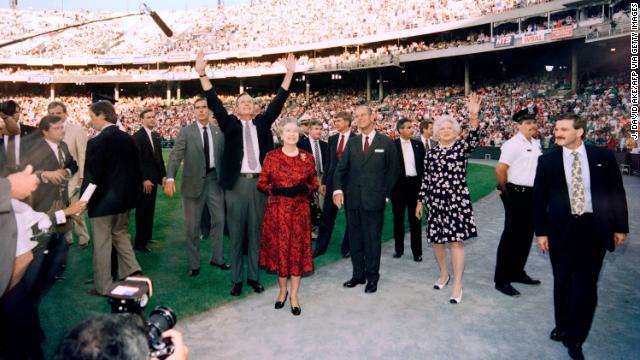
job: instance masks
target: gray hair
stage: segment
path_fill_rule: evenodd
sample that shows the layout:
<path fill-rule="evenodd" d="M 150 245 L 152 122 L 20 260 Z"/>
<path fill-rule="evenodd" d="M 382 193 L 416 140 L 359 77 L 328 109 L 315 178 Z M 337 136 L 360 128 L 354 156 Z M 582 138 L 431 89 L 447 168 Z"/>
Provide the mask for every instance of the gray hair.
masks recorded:
<path fill-rule="evenodd" d="M 447 114 L 448 115 L 442 115 L 437 118 L 434 123 L 433 128 L 433 134 L 437 137 L 438 137 L 438 133 L 442 125 L 447 122 L 451 124 L 454 132 L 458 135 L 461 131 L 461 127 L 457 120 L 452 116 Z"/>
<path fill-rule="evenodd" d="M 294 124 L 298 127 L 299 127 L 297 119 L 292 117 L 285 117 L 287 118 L 283 118 L 278 124 L 277 129 L 277 135 L 280 137 L 282 134 L 284 127 L 288 124 Z"/>

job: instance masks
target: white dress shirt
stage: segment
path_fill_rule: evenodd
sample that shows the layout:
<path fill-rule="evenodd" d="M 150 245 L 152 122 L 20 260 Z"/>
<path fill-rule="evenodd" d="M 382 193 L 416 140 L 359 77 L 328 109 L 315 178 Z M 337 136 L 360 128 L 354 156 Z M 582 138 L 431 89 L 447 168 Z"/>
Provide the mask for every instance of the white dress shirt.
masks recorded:
<path fill-rule="evenodd" d="M 343 152 L 345 148 L 346 150 L 347 143 L 350 137 L 351 132 L 350 130 L 343 133 L 338 133 L 338 140 L 336 144 L 336 150 L 339 150 L 340 140 L 341 135 L 343 139 Z"/>
<path fill-rule="evenodd" d="M 373 130 L 367 135 L 366 136 L 363 132 L 361 135 L 362 135 L 362 148 L 364 153 L 365 139 L 367 136 L 368 138 L 369 147 L 371 147 L 373 140 L 376 134 L 376 132 L 377 131 Z"/>
<path fill-rule="evenodd" d="M 501 152 L 499 162 L 508 165 L 507 176 L 507 181 L 515 185 L 533 187 L 537 166 L 538 158 L 542 153 L 539 140 L 532 138 L 529 142 L 522 133 L 519 132 L 501 146 Z"/>
<path fill-rule="evenodd" d="M 143 127 L 150 141 L 152 149 L 152 151 L 155 151 L 155 149 L 152 135 L 152 131 L 149 129 L 145 127 Z M 210 143 L 211 145 L 211 142 Z"/>
<path fill-rule="evenodd" d="M 204 148 L 204 142 L 203 129 L 206 128 L 207 130 L 208 139 L 209 147 L 209 159 L 210 161 L 208 165 L 208 168 L 214 168 L 215 166 L 214 153 L 213 147 L 214 149 L 214 144 L 212 134 L 212 130 L 208 123 L 206 126 L 199 123 L 198 122 L 198 126 L 201 140 Z"/>
<path fill-rule="evenodd" d="M 425 138 L 425 137 L 421 135 L 420 137 L 422 142 L 425 147 L 425 148 L 427 151 L 432 149 L 431 144 L 431 142 L 429 138 Z"/>
<path fill-rule="evenodd" d="M 252 121 L 246 121 L 240 120 L 243 126 L 242 134 L 243 140 L 243 156 L 241 168 L 240 173 L 261 173 L 260 155 L 259 144 L 257 134 L 257 130 L 255 126 Z M 256 168 L 252 170 L 249 166 L 247 156 L 248 151 L 247 150 L 246 143 L 244 140 L 244 132 L 247 125 L 249 128 L 253 144 L 254 154 L 257 164 Z"/>
<path fill-rule="evenodd" d="M 417 172 L 416 168 L 414 152 L 412 148 L 411 140 L 405 140 L 401 138 L 400 140 L 402 153 L 404 162 L 405 176 L 417 176 Z"/>
<path fill-rule="evenodd" d="M 583 184 L 585 199 L 585 204 L 584 213 L 593 213 L 590 178 L 590 171 L 586 149 L 583 143 L 576 149 L 581 165 Z M 573 151 L 563 146 L 563 161 L 564 171 L 570 199 L 572 198 L 571 187 L 572 189 L 572 166 L 574 158 Z"/>

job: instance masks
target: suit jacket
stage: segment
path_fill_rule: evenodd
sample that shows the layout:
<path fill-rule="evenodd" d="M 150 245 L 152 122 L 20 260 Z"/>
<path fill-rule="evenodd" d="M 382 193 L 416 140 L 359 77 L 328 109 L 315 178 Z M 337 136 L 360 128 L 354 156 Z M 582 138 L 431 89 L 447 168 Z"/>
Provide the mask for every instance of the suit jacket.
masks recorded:
<path fill-rule="evenodd" d="M 327 142 L 320 140 L 319 144 L 321 156 L 323 173 L 328 170 L 329 159 L 328 148 Z M 298 142 L 297 146 L 302 149 L 313 155 L 313 152 L 311 146 L 311 142 L 309 138 L 305 138 Z"/>
<path fill-rule="evenodd" d="M 333 180 L 336 168 L 338 163 L 337 154 L 337 149 L 340 133 L 333 135 L 329 137 L 328 142 L 328 151 L 329 153 L 327 166 L 325 167 L 325 171 L 322 178 L 322 184 L 326 186 L 327 193 L 332 194 L 334 189 L 333 184 Z M 348 140 L 346 145 L 345 143 L 345 149 L 349 142 L 356 136 L 353 131 L 351 131 Z M 349 179 L 346 177 L 345 181 Z M 343 154 L 344 156 L 344 149 Z"/>
<path fill-rule="evenodd" d="M 15 155 L 17 156 L 19 161 L 18 170 L 24 169 L 28 163 L 28 159 L 31 154 L 34 145 L 38 140 L 42 138 L 42 135 L 38 128 L 20 123 L 20 138 L 19 153 Z M 0 176 L 6 176 L 15 171 L 6 168 L 6 153 L 4 141 L 4 135 L 0 139 Z"/>
<path fill-rule="evenodd" d="M 416 140 L 420 142 L 423 146 L 426 152 L 427 152 L 431 149 L 435 148 L 438 144 L 438 142 L 430 138 L 426 141 L 431 144 L 431 148 L 429 148 L 428 144 L 422 142 L 422 137 L 418 137 Z"/>
<path fill-rule="evenodd" d="M 239 119 L 234 115 L 229 114 L 213 89 L 204 92 L 207 100 L 208 106 L 212 111 L 219 125 L 220 129 L 224 134 L 225 142 L 224 157 L 222 163 L 222 168 L 219 174 L 221 187 L 227 190 L 231 189 L 235 184 L 239 176 L 244 155 L 243 144 L 243 126 Z M 279 88 L 277 95 L 270 103 L 265 112 L 258 114 L 252 121 L 257 131 L 260 164 L 262 164 L 267 152 L 274 148 L 271 126 L 280 114 L 288 96 L 289 92 L 283 88 Z"/>
<path fill-rule="evenodd" d="M 110 126 L 103 128 L 100 133 L 88 142 L 86 156 L 85 172 L 82 187 L 82 193 L 90 182 L 98 186 L 88 204 L 89 218 L 120 214 L 135 207 L 142 187 L 142 177 L 140 171 L 139 160 L 136 147 L 132 137 L 118 129 L 117 126 Z"/>
<path fill-rule="evenodd" d="M 163 179 L 166 175 L 166 171 L 164 163 L 159 135 L 155 132 L 150 132 L 153 139 L 153 147 L 145 129 L 141 127 L 133 136 L 134 141 L 137 147 L 142 176 L 143 181 L 148 180 L 152 181 L 155 184 L 161 184 Z"/>
<path fill-rule="evenodd" d="M 363 138 L 361 134 L 348 141 L 342 157 L 337 166 L 334 176 L 334 190 L 343 190 L 346 194 L 346 201 L 349 205 L 349 210 L 361 208 L 368 211 L 382 211 L 385 207 L 385 198 L 390 198 L 392 190 L 399 172 L 396 150 L 393 140 L 380 133 L 376 133 L 367 154 L 363 154 Z"/>
<path fill-rule="evenodd" d="M 65 124 L 65 135 L 63 140 L 66 144 L 71 155 L 75 159 L 78 166 L 78 171 L 73 175 L 69 181 L 69 195 L 72 196 L 76 189 L 80 187 L 81 183 L 80 179 L 83 177 L 87 142 L 88 141 L 86 132 L 79 125 L 66 121 Z"/>
<path fill-rule="evenodd" d="M 413 151 L 416 170 L 418 178 L 422 179 L 424 172 L 424 168 L 425 148 L 422 142 L 419 140 L 410 139 Z M 401 143 L 401 139 L 395 139 L 394 141 L 398 155 L 399 166 L 400 170 L 399 175 L 404 177 L 406 174 L 406 170 L 404 164 L 404 156 L 402 150 Z"/>
<path fill-rule="evenodd" d="M 180 164 L 184 159 L 184 166 L 181 190 L 185 197 L 199 197 L 203 191 L 206 178 L 206 167 L 202 137 L 198 123 L 195 122 L 190 125 L 181 129 L 170 154 L 167 170 L 167 177 L 175 179 Z M 219 183 L 221 183 L 222 177 L 220 171 L 224 168 L 225 138 L 219 127 L 208 125 L 213 139 L 214 153 L 214 161 Z"/>
<path fill-rule="evenodd" d="M 0 233 L 0 296 L 1 298 L 10 281 L 13 270 L 16 255 L 17 227 L 15 217 L 11 203 L 11 193 L 9 181 L 5 178 L 0 178 L 0 229 L 3 229 Z"/>
<path fill-rule="evenodd" d="M 590 176 L 593 211 L 593 219 L 597 232 L 596 236 L 603 244 L 608 251 L 614 251 L 613 232 L 629 233 L 628 214 L 625 192 L 619 168 L 612 152 L 608 150 L 590 146 L 586 146 Z M 535 230 L 537 236 L 549 236 L 550 241 L 559 244 L 566 241 L 567 235 L 567 223 L 572 219 L 569 192 L 564 171 L 562 147 L 557 150 L 539 157 L 534 186 L 534 208 Z"/>
<path fill-rule="evenodd" d="M 54 171 L 60 169 L 60 167 L 57 156 L 48 144 L 43 137 L 34 141 L 32 153 L 28 159 L 28 163 L 32 165 L 35 171 L 39 172 L 46 171 Z M 60 186 L 52 183 L 46 183 L 43 181 L 32 195 L 32 207 L 35 211 L 46 212 L 51 208 L 54 200 L 60 199 Z M 78 169 L 78 165 L 70 153 L 66 144 L 62 141 L 58 146 L 63 152 L 65 160 L 64 166 L 72 175 L 77 173 Z"/>

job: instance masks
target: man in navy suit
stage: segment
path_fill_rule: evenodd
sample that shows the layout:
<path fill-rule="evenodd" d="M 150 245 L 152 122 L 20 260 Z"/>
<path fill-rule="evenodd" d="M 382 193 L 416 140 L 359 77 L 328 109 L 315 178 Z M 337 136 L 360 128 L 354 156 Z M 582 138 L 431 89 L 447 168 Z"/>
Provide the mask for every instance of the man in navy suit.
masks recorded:
<path fill-rule="evenodd" d="M 328 151 L 327 162 L 321 183 L 320 192 L 330 196 L 325 196 L 320 227 L 313 256 L 316 257 L 323 255 L 327 250 L 332 234 L 337 214 L 338 209 L 333 202 L 331 195 L 334 189 L 333 184 L 333 178 L 338 162 L 341 158 L 348 141 L 355 135 L 351 130 L 352 115 L 348 112 L 338 112 L 334 120 L 334 127 L 338 132 L 328 138 Z M 341 247 L 341 252 L 344 257 L 348 257 L 350 253 L 348 230 L 346 227 L 344 234 Z M 345 217 L 347 214 L 348 205 L 345 201 Z"/>
<path fill-rule="evenodd" d="M 425 148 L 421 141 L 412 139 L 413 127 L 411 120 L 402 117 L 395 126 L 400 135 L 399 139 L 394 140 L 397 149 L 400 172 L 398 180 L 394 188 L 391 199 L 392 205 L 395 248 L 394 258 L 399 258 L 404 254 L 405 221 L 405 213 L 408 209 L 409 226 L 412 252 L 414 261 L 422 262 L 421 220 L 413 216 L 416 207 L 424 169 Z"/>
<path fill-rule="evenodd" d="M 576 114 L 561 114 L 555 126 L 554 133 L 558 149 L 539 158 L 534 185 L 534 215 L 537 244 L 543 252 L 549 252 L 554 278 L 554 294 L 555 326 L 549 337 L 555 341 L 562 341 L 572 359 L 583 359 L 582 344 L 588 336 L 597 303 L 597 283 L 606 249 L 611 251 L 623 244 L 629 230 L 627 204 L 621 175 L 613 153 L 608 150 L 584 145 L 583 140 L 586 134 L 586 121 Z"/>
<path fill-rule="evenodd" d="M 321 140 L 323 124 L 320 120 L 312 120 L 309 124 L 309 136 L 299 141 L 297 145 L 300 148 L 312 154 L 314 158 L 315 166 L 318 179 L 318 183 L 321 183 L 323 175 L 328 167 L 328 147 L 326 142 Z M 319 190 L 314 196 L 317 196 L 317 205 L 321 211 L 323 208 L 325 194 Z M 315 220 L 317 219 L 312 219 L 312 224 L 313 228 L 312 237 L 317 238 L 319 228 L 319 224 Z"/>

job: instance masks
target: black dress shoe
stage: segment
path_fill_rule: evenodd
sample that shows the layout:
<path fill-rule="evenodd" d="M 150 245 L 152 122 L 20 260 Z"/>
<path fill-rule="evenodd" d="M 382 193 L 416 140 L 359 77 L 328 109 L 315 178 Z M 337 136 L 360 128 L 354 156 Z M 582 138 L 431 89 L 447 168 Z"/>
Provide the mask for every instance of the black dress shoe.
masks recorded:
<path fill-rule="evenodd" d="M 533 279 L 527 275 L 522 276 L 524 277 L 520 277 L 516 279 L 512 279 L 512 282 L 520 283 L 530 285 L 540 285 L 542 281 Z"/>
<path fill-rule="evenodd" d="M 242 292 L 242 283 L 234 283 L 230 293 L 231 296 L 240 296 Z"/>
<path fill-rule="evenodd" d="M 325 254 L 325 252 L 323 251 L 318 250 L 320 249 L 315 249 L 312 254 L 313 258 L 316 258 Z"/>
<path fill-rule="evenodd" d="M 189 271 L 189 276 L 194 277 L 199 275 L 200 271 L 200 269 L 193 269 Z"/>
<path fill-rule="evenodd" d="M 343 286 L 348 288 L 352 288 L 360 284 L 365 284 L 365 279 L 359 279 L 353 278 L 343 283 Z"/>
<path fill-rule="evenodd" d="M 582 348 L 581 344 L 577 343 L 579 344 L 565 344 L 565 345 L 568 349 L 568 355 L 574 360 L 584 360 L 585 358 L 583 354 Z"/>
<path fill-rule="evenodd" d="M 377 281 L 368 281 L 365 288 L 365 293 L 375 293 L 377 290 Z"/>
<path fill-rule="evenodd" d="M 264 287 L 257 281 L 253 280 L 247 280 L 247 285 L 249 285 L 253 289 L 255 293 L 260 293 L 264 291 Z"/>
<path fill-rule="evenodd" d="M 419 256 L 414 256 L 414 261 L 417 262 L 421 262 L 423 261 L 423 257 L 421 255 Z"/>
<path fill-rule="evenodd" d="M 343 258 L 348 258 L 350 257 L 350 253 L 349 251 L 347 252 L 342 254 Z"/>
<path fill-rule="evenodd" d="M 284 305 L 286 302 L 288 294 L 288 291 L 285 295 L 284 300 L 282 301 L 277 300 L 275 303 L 275 309 L 280 309 L 284 307 Z"/>
<path fill-rule="evenodd" d="M 214 267 L 217 267 L 224 271 L 228 270 L 230 269 L 230 265 L 223 263 L 219 264 L 212 261 L 210 261 L 209 264 Z"/>
<path fill-rule="evenodd" d="M 510 283 L 505 283 L 503 284 L 496 284 L 495 287 L 497 290 L 508 296 L 516 297 L 520 297 L 520 292 L 514 288 L 512 286 Z"/>
<path fill-rule="evenodd" d="M 301 313 L 301 308 L 299 307 L 295 307 L 291 306 L 291 313 L 295 316 L 299 316 Z"/>
<path fill-rule="evenodd" d="M 134 250 L 141 252 L 147 253 L 151 253 L 151 249 L 150 249 L 146 246 L 136 246 L 135 245 Z"/>
<path fill-rule="evenodd" d="M 565 333 L 565 332 L 556 328 L 555 328 L 551 331 L 550 335 L 550 339 L 554 341 L 558 341 L 559 342 L 564 340 L 566 334 Z"/>
<path fill-rule="evenodd" d="M 394 253 L 393 256 L 393 258 L 398 258 L 402 257 L 403 254 Z"/>

